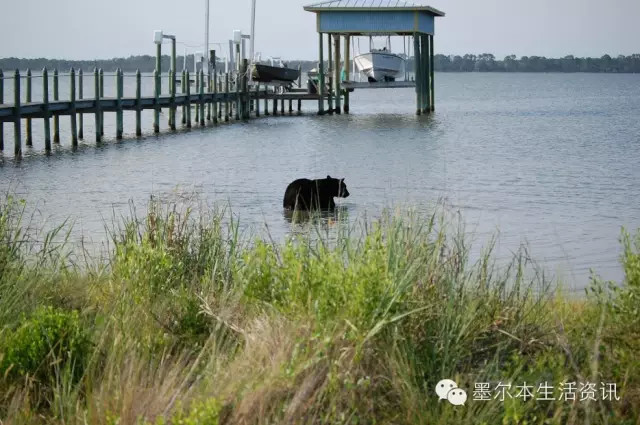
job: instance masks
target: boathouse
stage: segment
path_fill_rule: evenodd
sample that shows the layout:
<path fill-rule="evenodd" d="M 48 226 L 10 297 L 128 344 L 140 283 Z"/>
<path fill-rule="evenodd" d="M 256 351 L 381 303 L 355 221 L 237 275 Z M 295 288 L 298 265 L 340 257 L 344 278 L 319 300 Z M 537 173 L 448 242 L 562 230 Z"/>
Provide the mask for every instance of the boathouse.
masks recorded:
<path fill-rule="evenodd" d="M 429 6 L 400 0 L 334 0 L 307 5 L 304 10 L 315 13 L 317 30 L 319 37 L 319 89 L 321 90 L 319 100 L 319 113 L 324 113 L 325 70 L 324 65 L 324 39 L 326 34 L 328 48 L 329 70 L 334 73 L 330 80 L 328 98 L 330 112 L 341 113 L 341 100 L 344 95 L 344 112 L 349 113 L 349 97 L 348 90 L 343 92 L 343 88 L 381 88 L 408 87 L 408 82 L 359 84 L 350 82 L 349 66 L 345 66 L 344 84 L 340 65 L 342 60 L 341 47 L 341 37 L 344 42 L 344 60 L 347 65 L 351 60 L 351 37 L 368 36 L 400 36 L 413 37 L 415 83 L 409 84 L 416 87 L 417 114 L 424 114 L 435 110 L 434 83 L 434 50 L 435 18 L 446 16 L 443 12 Z"/>

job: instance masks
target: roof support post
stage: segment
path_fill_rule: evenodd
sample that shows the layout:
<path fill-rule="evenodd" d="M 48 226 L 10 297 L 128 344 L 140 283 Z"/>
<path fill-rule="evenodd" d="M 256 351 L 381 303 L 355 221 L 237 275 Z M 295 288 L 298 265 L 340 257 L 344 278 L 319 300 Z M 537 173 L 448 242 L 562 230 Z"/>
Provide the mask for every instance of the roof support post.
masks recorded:
<path fill-rule="evenodd" d="M 417 33 L 414 33 L 413 37 L 414 45 L 414 68 L 416 88 L 416 114 L 421 116 L 422 110 L 422 74 L 421 70 L 422 64 L 420 52 L 421 49 L 420 44 L 420 39 Z"/>
<path fill-rule="evenodd" d="M 334 75 L 335 97 L 335 111 L 337 114 L 341 114 L 341 57 L 340 38 L 340 34 L 334 34 Z"/>
<path fill-rule="evenodd" d="M 323 37 L 323 33 L 319 33 L 319 52 L 318 75 L 318 86 L 317 91 L 319 96 L 318 103 L 318 114 L 323 116 L 325 112 L 324 109 L 325 84 L 324 63 L 324 54 Z M 266 114 L 268 115 L 268 109 L 269 108 L 265 107 Z"/>

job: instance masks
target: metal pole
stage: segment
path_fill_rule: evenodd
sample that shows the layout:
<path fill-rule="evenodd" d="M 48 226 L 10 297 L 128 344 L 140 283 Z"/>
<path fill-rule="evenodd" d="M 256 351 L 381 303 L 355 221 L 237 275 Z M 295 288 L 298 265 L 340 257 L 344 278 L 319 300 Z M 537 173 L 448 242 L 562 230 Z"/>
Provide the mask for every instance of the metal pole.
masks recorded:
<path fill-rule="evenodd" d="M 205 40 L 204 53 L 209 52 L 209 28 L 210 6 L 210 2 L 209 0 L 205 0 L 206 4 L 205 19 Z M 207 75 L 210 75 L 210 64 L 207 64 Z"/>
<path fill-rule="evenodd" d="M 43 115 L 45 146 L 46 153 L 51 151 L 50 123 L 48 84 L 48 72 L 45 67 L 42 72 L 43 86 Z M 97 81 L 97 69 L 96 72 L 96 83 Z"/>
<path fill-rule="evenodd" d="M 59 101 L 59 74 L 57 69 L 54 69 L 53 80 L 53 101 Z M 59 119 L 59 115 L 55 114 L 54 117 L 54 144 L 59 144 L 60 142 Z"/>
<path fill-rule="evenodd" d="M 76 106 L 76 91 L 75 72 L 74 68 L 71 68 L 70 73 L 70 99 L 71 105 L 70 122 L 72 141 L 72 146 L 75 148 L 78 144 L 77 129 Z"/>
<path fill-rule="evenodd" d="M 78 75 L 78 97 L 80 100 L 83 99 L 84 94 L 83 93 L 83 71 L 84 70 L 80 69 Z M 81 113 L 79 114 L 78 115 L 78 137 L 81 141 L 84 137 L 83 136 L 83 114 Z"/>
<path fill-rule="evenodd" d="M 21 110 L 20 87 L 21 80 L 20 74 L 17 69 L 14 74 L 14 142 L 14 154 L 16 158 L 20 158 L 22 154 L 21 139 Z"/>

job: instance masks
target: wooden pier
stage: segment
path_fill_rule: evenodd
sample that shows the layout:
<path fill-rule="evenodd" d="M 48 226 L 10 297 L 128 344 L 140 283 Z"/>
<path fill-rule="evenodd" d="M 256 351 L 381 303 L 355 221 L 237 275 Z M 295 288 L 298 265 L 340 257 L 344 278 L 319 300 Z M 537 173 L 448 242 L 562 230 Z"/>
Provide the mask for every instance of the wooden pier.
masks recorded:
<path fill-rule="evenodd" d="M 261 102 L 264 115 L 285 115 L 285 102 L 289 103 L 288 114 L 301 113 L 303 101 L 317 102 L 323 100 L 319 94 L 311 94 L 301 90 L 279 92 L 278 87 L 256 84 L 252 87 L 248 84 L 247 73 L 237 74 L 242 77 L 234 79 L 234 75 L 217 73 L 210 79 L 201 70 L 196 77 L 196 90 L 192 93 L 190 84 L 181 84 L 182 93 L 176 93 L 176 84 L 171 84 L 173 73 L 169 73 L 169 94 L 161 94 L 161 79 L 156 71 L 152 77 L 154 82 L 154 95 L 142 96 L 142 77 L 140 72 L 127 77 L 135 77 L 135 96 L 124 97 L 124 73 L 118 69 L 115 74 L 116 83 L 114 96 L 104 96 L 104 71 L 93 70 L 93 98 L 84 98 L 83 71 L 72 70 L 64 76 L 54 69 L 52 77 L 46 68 L 37 78 L 29 69 L 23 76 L 18 70 L 8 76 L 0 71 L 0 150 L 5 150 L 4 127 L 7 122 L 14 126 L 14 156 L 21 157 L 23 145 L 32 146 L 32 128 L 34 119 L 43 120 L 45 151 L 51 151 L 51 139 L 55 145 L 60 143 L 60 116 L 69 116 L 71 143 L 74 148 L 84 137 L 84 120 L 88 114 L 93 114 L 95 119 L 95 141 L 100 143 L 104 135 L 104 113 L 116 113 L 116 139 L 123 138 L 123 111 L 135 111 L 135 132 L 138 137 L 142 135 L 141 111 L 154 110 L 153 133 L 159 133 L 161 110 L 169 110 L 169 128 L 176 131 L 176 110 L 182 110 L 181 122 L 185 128 L 230 121 L 233 116 L 237 121 L 261 116 Z M 43 100 L 35 103 L 32 99 L 33 78 L 41 79 Z M 59 100 L 59 81 L 61 77 L 69 80 L 69 99 Z M 13 103 L 5 103 L 4 94 L 7 81 L 13 85 Z M 188 71 L 183 71 L 182 82 L 190 81 L 192 77 Z M 49 83 L 51 79 L 53 86 L 53 100 L 49 99 Z M 26 136 L 22 135 L 22 120 L 26 122 Z M 51 134 L 51 122 L 53 118 L 53 138 Z"/>

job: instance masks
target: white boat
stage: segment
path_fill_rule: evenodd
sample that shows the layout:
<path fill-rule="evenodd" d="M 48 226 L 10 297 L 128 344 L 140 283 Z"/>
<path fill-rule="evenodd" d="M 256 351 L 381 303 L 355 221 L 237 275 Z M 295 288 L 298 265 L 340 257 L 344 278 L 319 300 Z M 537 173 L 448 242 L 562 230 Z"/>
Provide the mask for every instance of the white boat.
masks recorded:
<path fill-rule="evenodd" d="M 366 75 L 370 82 L 395 81 L 396 77 L 404 70 L 404 59 L 400 56 L 392 53 L 390 47 L 390 40 L 387 45 L 381 49 L 375 49 L 370 45 L 370 52 L 358 55 L 353 59 L 359 71 Z"/>

